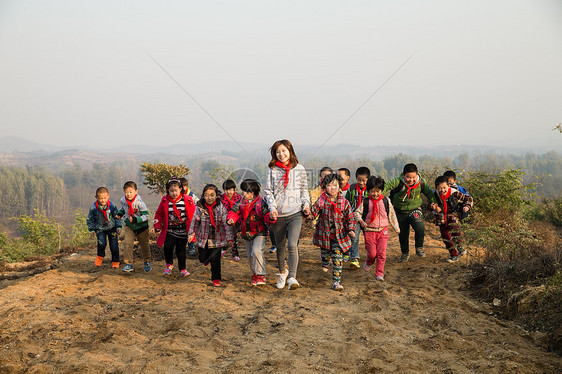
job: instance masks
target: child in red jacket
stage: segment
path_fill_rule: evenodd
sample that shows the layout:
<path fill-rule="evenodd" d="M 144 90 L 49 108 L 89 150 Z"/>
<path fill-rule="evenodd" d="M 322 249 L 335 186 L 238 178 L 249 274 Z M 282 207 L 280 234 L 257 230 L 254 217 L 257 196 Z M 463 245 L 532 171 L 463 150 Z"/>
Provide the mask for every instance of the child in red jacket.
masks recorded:
<path fill-rule="evenodd" d="M 188 232 L 195 209 L 195 205 L 192 198 L 186 194 L 182 194 L 182 189 L 181 182 L 177 179 L 170 179 L 166 185 L 167 194 L 163 197 L 155 214 L 154 223 L 154 229 L 159 235 L 157 241 L 157 245 L 164 248 L 164 252 L 166 263 L 164 275 L 170 275 L 173 268 L 173 261 L 174 247 L 178 260 L 178 266 L 181 276 L 185 277 L 190 274 L 186 268 L 186 247 L 188 239 Z"/>

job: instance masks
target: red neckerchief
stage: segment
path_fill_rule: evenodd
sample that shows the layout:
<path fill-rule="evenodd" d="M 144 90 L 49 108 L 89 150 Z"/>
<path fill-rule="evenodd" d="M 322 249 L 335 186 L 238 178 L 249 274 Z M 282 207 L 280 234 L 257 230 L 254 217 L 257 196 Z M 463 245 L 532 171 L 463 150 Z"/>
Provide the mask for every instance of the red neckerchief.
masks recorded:
<path fill-rule="evenodd" d="M 364 191 L 366 190 L 366 186 L 361 189 L 357 183 L 356 185 L 356 190 L 359 194 L 358 193 L 358 198 L 357 207 L 361 205 Z"/>
<path fill-rule="evenodd" d="M 225 197 L 229 204 L 229 210 L 231 210 L 235 202 L 234 201 L 234 200 L 236 196 L 236 191 L 233 195 L 232 201 L 231 199 L 230 199 L 226 193 L 224 193 L 224 197 Z"/>
<path fill-rule="evenodd" d="M 217 201 L 211 205 L 209 205 L 209 204 L 205 202 L 205 205 L 209 214 L 211 225 L 217 229 L 218 230 L 217 226 L 216 226 L 214 214 L 213 209 L 216 206 L 217 202 Z"/>
<path fill-rule="evenodd" d="M 340 190 L 345 191 L 346 191 L 350 188 L 350 184 L 348 183 Z"/>
<path fill-rule="evenodd" d="M 405 185 L 407 188 L 408 189 L 407 194 L 407 198 L 410 198 L 410 194 L 411 190 L 415 189 L 420 185 L 421 179 L 420 177 L 420 179 L 417 183 L 412 186 L 411 187 L 406 184 Z"/>
<path fill-rule="evenodd" d="M 254 204 L 257 202 L 259 197 L 256 197 L 255 199 L 250 202 L 247 202 L 246 200 L 246 205 L 244 206 L 243 219 L 244 225 L 250 213 L 253 208 Z"/>
<path fill-rule="evenodd" d="M 289 174 L 291 169 L 291 165 L 290 161 L 287 165 L 285 165 L 279 161 L 276 161 L 275 167 L 276 166 L 281 168 L 286 171 L 283 177 L 284 185 L 286 188 L 289 182 Z"/>
<path fill-rule="evenodd" d="M 447 225 L 447 204 L 448 206 L 447 200 L 451 195 L 452 191 L 451 188 L 448 188 L 446 195 L 441 195 L 440 193 L 440 198 L 442 199 L 444 207 L 443 212 L 444 210 L 445 221 L 445 225 Z"/>
<path fill-rule="evenodd" d="M 370 196 L 368 197 L 373 203 L 373 213 L 372 213 L 370 222 L 367 223 L 370 224 L 375 220 L 376 216 L 378 216 L 379 212 L 378 207 L 378 202 L 384 198 L 384 195 L 381 194 L 376 200 L 374 199 Z"/>
<path fill-rule="evenodd" d="M 106 222 L 109 222 L 109 217 L 108 219 L 107 213 L 109 209 L 110 205 L 110 204 L 109 200 L 106 206 L 106 209 L 104 210 L 100 208 L 98 203 L 96 200 L 95 205 L 98 211 L 102 212 L 104 216 Z"/>
<path fill-rule="evenodd" d="M 327 194 L 324 191 L 323 195 L 326 201 L 327 200 L 334 208 L 335 215 L 336 214 L 342 214 L 341 210 L 337 207 L 337 203 L 333 202 Z"/>
<path fill-rule="evenodd" d="M 182 197 L 181 193 L 176 200 L 174 200 L 169 196 L 168 195 L 168 199 L 173 205 L 173 209 L 176 216 L 181 222 L 185 222 L 181 219 L 181 213 L 178 208 L 177 209 L 176 203 L 180 201 Z"/>
<path fill-rule="evenodd" d="M 133 221 L 132 218 L 134 216 L 133 205 L 132 205 L 135 200 L 137 196 L 138 195 L 135 195 L 132 200 L 130 200 L 126 198 L 127 203 L 129 208 L 129 219 L 131 222 Z"/>

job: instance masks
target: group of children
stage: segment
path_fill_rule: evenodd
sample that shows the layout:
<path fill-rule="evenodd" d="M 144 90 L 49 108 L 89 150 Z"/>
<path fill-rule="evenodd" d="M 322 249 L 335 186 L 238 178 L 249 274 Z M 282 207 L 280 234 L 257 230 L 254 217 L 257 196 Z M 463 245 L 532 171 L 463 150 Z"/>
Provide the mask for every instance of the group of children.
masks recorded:
<path fill-rule="evenodd" d="M 406 164 L 401 175 L 387 182 L 379 176 L 371 176 L 369 168 L 359 167 L 355 174 L 357 183 L 349 184 L 350 170 L 342 168 L 335 172 L 329 166 L 321 169 L 319 186 L 309 193 L 306 169 L 299 163 L 290 140 L 279 140 L 270 147 L 271 159 L 262 197 L 260 182 L 248 178 L 239 185 L 243 195 L 237 194 L 235 181 L 228 180 L 223 183 L 224 194 L 212 183 L 205 186 L 200 200 L 190 192 L 186 179 L 171 178 L 166 185 L 166 194 L 162 199 L 154 216 L 154 229 L 158 234 L 157 245 L 163 248 L 166 262 L 164 276 L 172 273 L 174 251 L 181 277 L 190 275 L 186 265 L 186 246 L 192 255 L 197 247 L 199 262 L 211 266 L 211 279 L 214 286 L 221 286 L 221 258 L 230 247 L 235 262 L 239 260 L 237 233 L 243 238 L 251 273 L 251 285 L 266 285 L 266 273 L 264 247 L 268 234 L 274 240 L 277 254 L 277 288 L 297 289 L 300 285 L 297 279 L 299 257 L 298 244 L 304 218 L 315 221 L 313 244 L 320 247 L 321 269 L 326 272 L 332 264 L 332 288 L 337 291 L 343 290 L 341 279 L 343 263 L 348 260 L 352 269 L 359 268 L 359 232 L 363 230 L 367 257 L 362 268 L 368 272 L 375 265 L 375 280 L 383 281 L 390 224 L 399 235 L 402 263 L 409 260 L 409 234 L 411 226 L 415 233 L 415 249 L 418 256 L 424 257 L 424 225 L 421 193 L 425 195 L 450 255 L 448 262 L 454 262 L 467 252 L 462 248 L 460 222 L 468 213 L 473 203 L 472 197 L 461 187 L 456 185 L 456 175 L 450 170 L 435 180 L 435 191 L 421 177 L 415 164 Z M 118 233 L 124 228 L 125 240 L 124 271 L 133 272 L 132 251 L 134 240 L 138 240 L 144 262 L 144 271 L 151 271 L 150 251 L 148 245 L 148 210 L 137 192 L 136 184 L 130 181 L 124 184 L 124 195 L 119 210 L 109 199 L 109 192 L 104 186 L 96 190 L 96 201 L 91 207 L 87 221 L 92 237 L 96 235 L 98 240 L 96 266 L 101 266 L 108 240 L 112 258 L 112 268 L 119 268 Z"/>

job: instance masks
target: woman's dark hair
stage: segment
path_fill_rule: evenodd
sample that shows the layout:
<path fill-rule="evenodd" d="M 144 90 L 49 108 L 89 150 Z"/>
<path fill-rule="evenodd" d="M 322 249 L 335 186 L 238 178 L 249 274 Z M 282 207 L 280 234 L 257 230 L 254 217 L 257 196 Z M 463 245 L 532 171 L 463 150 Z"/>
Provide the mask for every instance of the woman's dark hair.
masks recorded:
<path fill-rule="evenodd" d="M 435 187 L 436 187 L 441 184 L 444 183 L 448 185 L 448 178 L 444 176 L 440 176 L 435 179 Z"/>
<path fill-rule="evenodd" d="M 357 169 L 355 173 L 356 178 L 360 175 L 368 176 L 366 177 L 369 178 L 371 174 L 369 168 L 362 166 Z"/>
<path fill-rule="evenodd" d="M 321 182 L 322 188 L 326 188 L 326 186 L 335 180 L 339 181 L 338 182 L 338 186 L 343 180 L 343 179 L 339 174 L 335 173 L 333 173 L 326 175 Z"/>
<path fill-rule="evenodd" d="M 223 182 L 222 187 L 223 191 L 225 191 L 233 188 L 236 189 L 236 185 L 235 181 L 231 179 L 228 179 Z"/>
<path fill-rule="evenodd" d="M 385 181 L 382 177 L 378 176 L 370 176 L 367 181 L 366 184 L 366 188 L 368 192 L 374 188 L 380 189 L 379 190 L 383 191 L 385 186 Z"/>
<path fill-rule="evenodd" d="M 402 174 L 405 175 L 405 174 L 413 172 L 418 173 L 418 169 L 416 165 L 413 163 L 409 163 L 404 166 Z"/>
<path fill-rule="evenodd" d="M 271 158 L 272 158 L 268 165 L 269 168 L 273 168 L 278 160 L 277 161 L 276 152 L 278 147 L 283 145 L 289 150 L 290 156 L 289 161 L 292 169 L 298 165 L 298 159 L 295 153 L 291 142 L 286 139 L 282 139 L 284 140 L 279 140 L 274 143 L 270 148 Z"/>
<path fill-rule="evenodd" d="M 241 183 L 240 187 L 242 191 L 247 192 L 252 192 L 256 198 L 259 195 L 260 191 L 260 184 L 257 180 L 251 179 L 246 179 Z"/>
<path fill-rule="evenodd" d="M 168 180 L 166 184 L 166 189 L 167 193 L 169 193 L 169 189 L 173 186 L 175 185 L 176 186 L 181 190 L 179 191 L 183 190 L 182 185 L 179 179 L 177 179 L 173 178 L 173 179 Z"/>

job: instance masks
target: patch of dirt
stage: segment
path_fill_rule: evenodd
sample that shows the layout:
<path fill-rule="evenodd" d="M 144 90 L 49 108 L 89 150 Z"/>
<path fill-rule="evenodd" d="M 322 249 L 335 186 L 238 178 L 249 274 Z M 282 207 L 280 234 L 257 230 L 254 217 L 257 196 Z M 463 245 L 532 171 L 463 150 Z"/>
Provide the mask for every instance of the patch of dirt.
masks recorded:
<path fill-rule="evenodd" d="M 429 234 L 426 238 L 426 258 L 413 257 L 406 263 L 397 263 L 400 252 L 396 234 L 391 234 L 387 258 L 385 282 L 375 282 L 374 272 L 345 270 L 341 281 L 345 288 L 341 294 L 331 290 L 331 274 L 321 272 L 318 249 L 312 246 L 310 236 L 301 237 L 298 279 L 302 287 L 293 291 L 275 289 L 276 255 L 267 253 L 268 285 L 258 287 L 249 286 L 250 273 L 245 252 L 241 250 L 242 261 L 236 263 L 227 255 L 223 261 L 223 287 L 211 287 L 209 268 L 188 258 L 188 268 L 192 275 L 184 280 L 177 275 L 163 277 L 164 261 L 155 261 L 152 272 L 145 273 L 138 259 L 133 274 L 111 269 L 106 261 L 100 270 L 94 267 L 95 248 L 64 259 L 53 269 L 25 279 L 0 281 L 0 373 L 114 373 L 135 372 L 158 373 L 197 371 L 207 373 L 347 372 L 362 373 L 389 372 L 414 373 L 425 372 L 458 373 L 558 373 L 562 367 L 562 359 L 544 348 L 544 334 L 525 332 L 512 323 L 497 319 L 490 305 L 472 298 L 468 289 L 466 258 L 454 264 L 445 263 L 447 254 L 442 243 Z M 363 245 L 360 254 L 365 258 Z"/>

